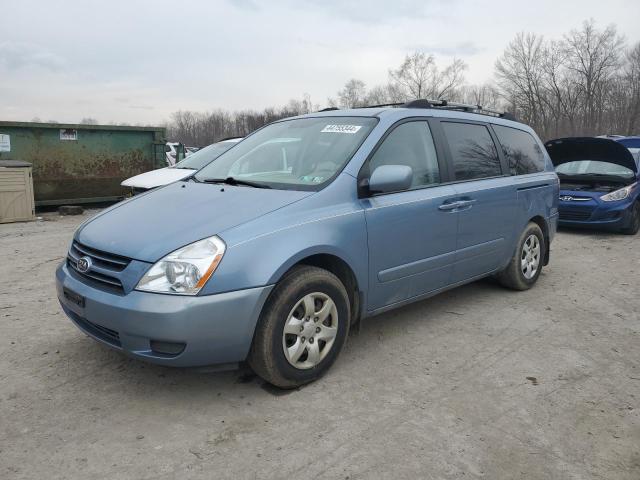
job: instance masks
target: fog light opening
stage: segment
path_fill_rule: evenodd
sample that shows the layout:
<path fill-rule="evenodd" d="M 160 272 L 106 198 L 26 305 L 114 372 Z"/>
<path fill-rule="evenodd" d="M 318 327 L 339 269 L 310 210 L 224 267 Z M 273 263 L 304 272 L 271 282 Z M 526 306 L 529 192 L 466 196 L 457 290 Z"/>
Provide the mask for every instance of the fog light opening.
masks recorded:
<path fill-rule="evenodd" d="M 155 353 L 165 355 L 174 356 L 178 355 L 184 351 L 186 344 L 182 343 L 169 342 L 163 341 L 151 340 L 150 343 L 151 350 Z"/>

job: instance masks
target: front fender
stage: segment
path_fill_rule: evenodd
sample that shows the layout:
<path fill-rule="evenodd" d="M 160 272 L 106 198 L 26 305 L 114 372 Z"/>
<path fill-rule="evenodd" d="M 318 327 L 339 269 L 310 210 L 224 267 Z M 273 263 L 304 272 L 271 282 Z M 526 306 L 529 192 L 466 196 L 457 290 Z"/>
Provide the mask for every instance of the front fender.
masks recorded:
<path fill-rule="evenodd" d="M 368 275 L 360 276 L 359 277 L 352 265 L 357 261 L 349 255 L 349 253 L 332 245 L 323 244 L 325 245 L 316 245 L 305 249 L 294 254 L 281 265 L 274 273 L 268 282 L 268 284 L 276 284 L 284 275 L 288 271 L 294 266 L 306 258 L 316 255 L 324 254 L 325 255 L 331 255 L 338 258 L 350 266 L 356 276 L 359 288 L 363 287 L 362 282 L 366 282 Z"/>
<path fill-rule="evenodd" d="M 364 212 L 360 209 L 345 208 L 339 213 L 324 212 L 325 216 L 299 223 L 293 223 L 280 229 L 229 245 L 222 261 L 213 276 L 201 291 L 201 295 L 207 295 L 274 284 L 295 264 L 312 255 L 323 254 L 333 255 L 341 259 L 351 268 L 362 291 L 367 291 L 368 248 Z"/>

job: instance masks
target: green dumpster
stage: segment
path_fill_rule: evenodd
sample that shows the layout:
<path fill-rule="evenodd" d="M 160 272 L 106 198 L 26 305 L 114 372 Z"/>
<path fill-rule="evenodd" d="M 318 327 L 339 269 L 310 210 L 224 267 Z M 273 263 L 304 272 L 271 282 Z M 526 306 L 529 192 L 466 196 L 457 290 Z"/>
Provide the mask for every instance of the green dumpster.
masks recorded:
<path fill-rule="evenodd" d="M 18 159 L 32 164 L 35 205 L 45 205 L 76 204 L 119 200 L 129 192 L 119 185 L 126 178 L 157 168 L 166 166 L 165 146 L 166 140 L 165 128 L 159 127 L 142 127 L 0 121 L 0 160 Z"/>

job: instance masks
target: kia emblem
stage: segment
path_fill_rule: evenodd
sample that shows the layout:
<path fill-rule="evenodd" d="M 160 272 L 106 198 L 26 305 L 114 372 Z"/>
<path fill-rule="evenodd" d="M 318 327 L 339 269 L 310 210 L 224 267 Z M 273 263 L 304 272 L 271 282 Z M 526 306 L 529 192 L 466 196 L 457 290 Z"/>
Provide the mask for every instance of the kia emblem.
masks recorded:
<path fill-rule="evenodd" d="M 92 264 L 91 258 L 84 256 L 79 259 L 77 263 L 77 268 L 79 272 L 84 273 L 88 272 L 91 268 Z"/>

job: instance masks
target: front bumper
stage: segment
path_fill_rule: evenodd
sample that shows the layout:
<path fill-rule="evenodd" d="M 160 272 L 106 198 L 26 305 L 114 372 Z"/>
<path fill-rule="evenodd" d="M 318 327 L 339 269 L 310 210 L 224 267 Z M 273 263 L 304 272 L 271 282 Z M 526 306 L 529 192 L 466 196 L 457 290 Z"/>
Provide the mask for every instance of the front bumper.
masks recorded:
<path fill-rule="evenodd" d="M 592 228 L 607 230 L 618 230 L 628 227 L 633 220 L 631 212 L 635 200 L 632 198 L 617 202 L 605 202 L 594 198 L 587 201 L 560 201 L 559 206 L 559 211 L 560 215 L 559 222 L 559 226 L 570 227 Z"/>
<path fill-rule="evenodd" d="M 56 271 L 56 285 L 58 298 L 64 311 L 77 327 L 97 341 L 130 355 L 150 362 L 169 366 L 190 367 L 239 362 L 245 360 L 251 344 L 255 327 L 262 308 L 273 286 L 260 287 L 206 296 L 182 296 L 133 291 L 125 295 L 118 295 L 97 289 L 82 282 L 62 263 Z M 183 351 L 176 355 L 159 353 L 151 349 L 151 341 L 167 342 L 185 345 Z M 72 294 L 80 295 L 84 301 L 79 303 Z"/>

